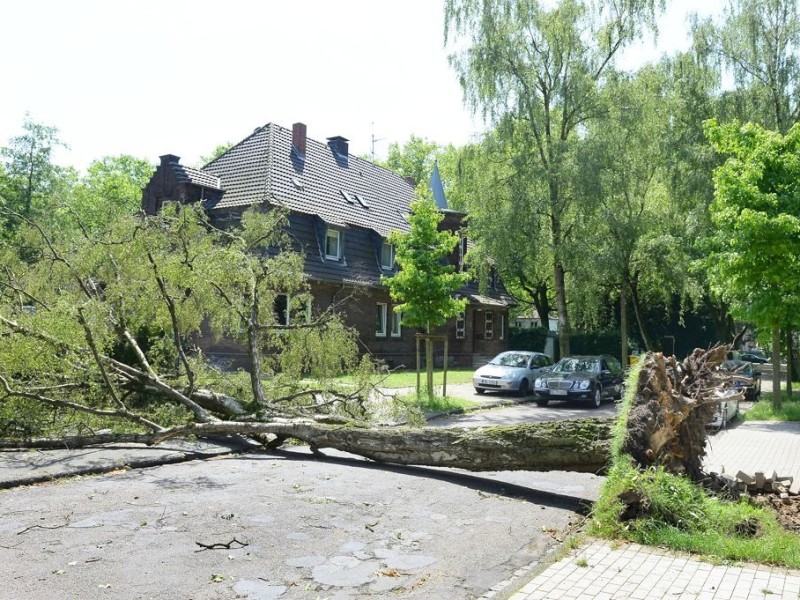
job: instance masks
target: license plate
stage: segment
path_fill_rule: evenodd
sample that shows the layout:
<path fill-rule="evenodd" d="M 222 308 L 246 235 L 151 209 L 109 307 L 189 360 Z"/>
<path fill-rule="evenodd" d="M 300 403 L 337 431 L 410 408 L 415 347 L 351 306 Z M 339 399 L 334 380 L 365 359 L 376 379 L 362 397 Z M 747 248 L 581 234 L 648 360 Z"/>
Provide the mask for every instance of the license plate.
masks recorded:
<path fill-rule="evenodd" d="M 494 385 L 495 382 L 493 380 L 483 379 L 482 379 L 480 383 L 484 385 Z"/>
<path fill-rule="evenodd" d="M 551 395 L 562 396 L 566 396 L 567 394 L 567 390 L 563 390 L 555 389 L 556 390 L 551 390 Z"/>

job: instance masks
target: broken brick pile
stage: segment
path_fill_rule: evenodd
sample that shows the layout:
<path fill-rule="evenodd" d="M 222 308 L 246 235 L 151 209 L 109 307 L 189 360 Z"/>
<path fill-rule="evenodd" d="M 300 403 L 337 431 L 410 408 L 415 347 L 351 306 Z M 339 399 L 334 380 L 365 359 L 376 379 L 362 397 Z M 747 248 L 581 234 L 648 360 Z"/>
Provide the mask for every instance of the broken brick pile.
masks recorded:
<path fill-rule="evenodd" d="M 735 476 L 724 472 L 724 467 L 719 474 L 713 472 L 709 474 L 709 482 L 711 486 L 719 490 L 726 490 L 735 498 L 743 494 L 751 495 L 770 494 L 776 494 L 788 504 L 791 496 L 800 496 L 800 479 L 796 481 L 793 476 L 779 476 L 774 470 L 771 476 L 766 476 L 764 472 L 756 472 L 752 475 L 742 471 L 738 471 Z"/>

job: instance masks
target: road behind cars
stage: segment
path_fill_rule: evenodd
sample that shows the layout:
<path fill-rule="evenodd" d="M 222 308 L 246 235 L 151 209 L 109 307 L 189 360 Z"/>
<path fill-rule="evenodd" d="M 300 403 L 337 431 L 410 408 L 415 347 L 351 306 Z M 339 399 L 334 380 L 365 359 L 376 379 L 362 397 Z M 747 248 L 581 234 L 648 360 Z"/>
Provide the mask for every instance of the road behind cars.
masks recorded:
<path fill-rule="evenodd" d="M 427 425 L 436 427 L 449 426 L 478 427 L 493 425 L 510 425 L 529 422 L 598 417 L 611 417 L 617 415 L 617 404 L 612 402 L 604 402 L 600 408 L 591 408 L 587 403 L 553 402 L 546 407 L 537 406 L 532 395 L 522 398 L 516 398 L 511 394 L 477 394 L 471 384 L 459 384 L 457 385 L 448 385 L 448 395 L 472 401 L 485 406 L 487 409 L 470 411 L 465 414 L 444 416 L 429 421 Z"/>

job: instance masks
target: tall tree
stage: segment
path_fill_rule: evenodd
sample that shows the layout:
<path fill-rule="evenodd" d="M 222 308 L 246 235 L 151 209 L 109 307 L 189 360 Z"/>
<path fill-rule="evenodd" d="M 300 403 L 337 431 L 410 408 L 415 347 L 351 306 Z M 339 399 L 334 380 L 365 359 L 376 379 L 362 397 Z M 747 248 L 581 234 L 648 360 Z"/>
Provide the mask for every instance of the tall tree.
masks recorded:
<path fill-rule="evenodd" d="M 466 48 L 451 56 L 451 62 L 459 76 L 468 104 L 497 123 L 506 122 L 509 130 L 522 137 L 522 143 L 513 146 L 520 167 L 539 174 L 547 184 L 547 194 L 541 199 L 536 218 L 546 218 L 553 255 L 553 282 L 559 321 L 561 354 L 569 353 L 570 320 L 568 315 L 565 277 L 567 260 L 566 249 L 572 230 L 571 217 L 576 199 L 571 189 L 574 144 L 583 125 L 604 113 L 599 94 L 607 70 L 620 50 L 642 34 L 646 27 L 653 24 L 657 10 L 663 3 L 656 0 L 603 0 L 591 3 L 574 0 L 560 0 L 555 6 L 535 0 L 447 0 L 445 4 L 445 42 L 451 37 L 466 38 Z"/>
<path fill-rule="evenodd" d="M 492 263 L 497 269 L 507 289 L 523 308 L 533 307 L 546 327 L 551 313 L 551 257 L 545 220 L 538 217 L 537 203 L 546 190 L 544 181 L 525 170 L 515 168 L 509 145 L 503 136 L 489 131 L 479 144 L 472 144 L 461 149 L 458 166 L 453 204 L 468 214 L 468 236 L 472 242 L 468 257 L 469 264 L 483 282 L 487 279 L 488 271 L 485 267 Z"/>
<path fill-rule="evenodd" d="M 93 232 L 105 229 L 113 220 L 137 212 L 141 205 L 142 191 L 155 168 L 147 160 L 127 155 L 118 156 L 107 156 L 92 162 L 86 173 L 74 187 L 72 194 L 61 204 L 62 208 L 71 215 L 65 215 L 67 222 L 73 222 L 72 216 L 80 220 L 82 226 Z"/>
<path fill-rule="evenodd" d="M 589 124 L 587 139 L 579 146 L 584 183 L 583 196 L 597 196 L 593 217 L 586 220 L 591 230 L 580 237 L 586 242 L 584 263 L 606 280 L 616 282 L 619 290 L 622 357 L 627 362 L 627 303 L 631 304 L 646 350 L 657 350 L 645 313 L 647 304 L 670 307 L 674 296 L 685 297 L 693 287 L 686 266 L 689 261 L 688 245 L 684 238 L 684 222 L 681 209 L 670 201 L 667 184 L 671 159 L 663 144 L 669 133 L 672 100 L 669 79 L 661 66 L 646 66 L 634 75 L 620 74 L 610 79 L 605 91 L 609 117 Z M 593 281 L 590 273 L 581 278 Z"/>
<path fill-rule="evenodd" d="M 412 178 L 416 184 L 427 183 L 430 179 L 437 154 L 440 148 L 435 142 L 412 134 L 407 142 L 402 145 L 396 142 L 389 145 L 387 159 L 381 165 L 406 177 Z"/>
<path fill-rule="evenodd" d="M 725 111 L 720 106 L 726 104 L 719 96 L 720 75 L 718 68 L 705 62 L 701 53 L 683 52 L 662 60 L 661 65 L 668 80 L 667 86 L 670 91 L 669 125 L 661 142 L 663 151 L 668 157 L 670 204 L 683 214 L 684 235 L 693 264 L 706 256 L 705 240 L 714 233 L 709 210 L 714 195 L 713 171 L 721 162 L 706 138 L 702 123 L 711 118 L 724 118 Z M 715 339 L 721 342 L 731 342 L 735 336 L 734 325 L 729 306 L 709 285 L 705 269 L 691 269 L 702 297 L 695 303 L 695 309 L 708 314 L 713 321 Z"/>
<path fill-rule="evenodd" d="M 34 122 L 27 114 L 23 123 L 24 134 L 10 139 L 8 147 L 0 148 L 0 155 L 5 163 L 4 175 L 0 185 L 0 196 L 10 208 L 26 217 L 32 216 L 35 211 L 43 209 L 43 203 L 57 183 L 59 168 L 52 163 L 52 152 L 57 147 L 66 145 L 58 138 L 58 130 L 54 127 Z"/>
<path fill-rule="evenodd" d="M 437 208 L 424 185 L 419 185 L 417 198 L 411 205 L 409 220 L 410 230 L 406 233 L 395 231 L 389 237 L 389 242 L 395 246 L 399 272 L 391 277 L 382 276 L 382 282 L 388 286 L 392 299 L 399 303 L 393 309 L 402 315 L 402 323 L 407 326 L 421 328 L 428 335 L 464 310 L 466 299 L 456 299 L 455 294 L 468 280 L 468 274 L 456 272 L 454 267 L 445 262 L 458 244 L 458 237 L 450 231 L 440 231 L 438 227 L 444 216 Z M 426 338 L 426 352 L 427 390 L 429 397 L 433 398 L 433 346 L 431 338 Z"/>
<path fill-rule="evenodd" d="M 710 18 L 702 21 L 695 18 L 693 26 L 695 45 L 700 54 L 714 60 L 733 75 L 737 89 L 725 94 L 728 112 L 741 120 L 758 122 L 767 128 L 786 132 L 800 117 L 800 22 L 796 0 L 728 0 L 722 22 L 715 22 Z"/>
<path fill-rule="evenodd" d="M 711 252 L 706 263 L 713 286 L 729 302 L 738 316 L 772 332 L 773 366 L 773 404 L 777 409 L 781 406 L 780 372 L 781 329 L 787 326 L 796 327 L 800 322 L 800 280 L 792 275 L 800 268 L 800 142 L 800 124 L 794 126 L 783 136 L 754 124 L 740 125 L 736 123 L 721 126 L 712 120 L 707 123 L 706 130 L 711 143 L 718 152 L 729 157 L 723 165 L 716 170 L 714 178 L 716 189 L 712 210 L 712 219 L 717 229 Z"/>

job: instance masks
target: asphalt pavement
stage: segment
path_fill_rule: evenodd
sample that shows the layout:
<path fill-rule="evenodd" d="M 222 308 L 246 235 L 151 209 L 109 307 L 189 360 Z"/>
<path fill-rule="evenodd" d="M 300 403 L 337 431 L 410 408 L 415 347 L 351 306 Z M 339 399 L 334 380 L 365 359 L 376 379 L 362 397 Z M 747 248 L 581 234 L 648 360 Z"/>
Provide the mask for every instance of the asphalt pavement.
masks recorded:
<path fill-rule="evenodd" d="M 390 597 L 416 599 L 443 598 L 477 598 L 548 554 L 580 524 L 583 501 L 596 499 L 603 479 L 589 474 L 514 472 L 476 473 L 446 469 L 388 466 L 327 450 L 328 459 L 313 458 L 304 447 L 290 447 L 288 451 L 223 454 L 213 458 L 64 479 L 0 491 L 0 598 L 95 598 L 292 599 Z M 10 465 L 17 473 L 63 462 L 63 454 L 47 461 L 47 453 L 4 453 L 0 453 L 0 472 Z M 72 460 L 97 463 L 101 454 L 82 454 Z"/>

